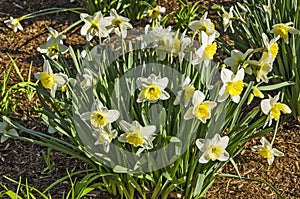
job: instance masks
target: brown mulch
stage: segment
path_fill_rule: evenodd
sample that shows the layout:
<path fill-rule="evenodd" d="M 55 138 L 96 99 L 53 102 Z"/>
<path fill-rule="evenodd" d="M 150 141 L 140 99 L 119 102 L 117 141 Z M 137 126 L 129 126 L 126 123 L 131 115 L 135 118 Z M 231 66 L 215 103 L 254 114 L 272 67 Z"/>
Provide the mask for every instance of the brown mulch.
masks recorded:
<path fill-rule="evenodd" d="M 8 52 L 15 59 L 17 64 L 25 78 L 27 78 L 30 63 L 33 67 L 32 74 L 41 70 L 43 60 L 41 54 L 37 51 L 37 47 L 45 42 L 48 32 L 47 28 L 50 26 L 60 31 L 79 19 L 78 15 L 70 13 L 63 13 L 48 15 L 23 21 L 21 22 L 25 30 L 15 33 L 7 28 L 3 22 L 11 16 L 16 17 L 44 8 L 57 7 L 79 7 L 78 3 L 72 4 L 67 0 L 54 1 L 48 0 L 8 0 L 0 1 L 0 79 L 2 79 L 5 71 L 10 67 L 11 62 L 7 54 Z M 263 160 L 257 153 L 252 152 L 250 147 L 260 143 L 257 139 L 248 144 L 243 152 L 235 158 L 237 165 L 242 176 L 266 181 L 278 189 L 283 196 L 288 199 L 295 199 L 300 198 L 300 160 L 300 123 L 291 117 L 284 117 L 278 131 L 276 141 L 274 147 L 285 153 L 285 157 L 275 158 L 273 165 L 269 166 L 264 158 Z M 42 172 L 46 166 L 42 156 L 42 151 L 47 152 L 47 148 L 42 147 L 26 142 L 14 140 L 10 140 L 0 145 L 0 182 L 13 190 L 17 187 L 2 176 L 6 176 L 18 181 L 21 175 L 23 183 L 28 178 L 28 184 L 42 190 L 58 179 L 67 175 L 66 169 L 71 172 L 82 169 L 88 168 L 88 166 L 75 158 L 53 151 L 51 153 L 51 160 L 56 164 L 52 171 Z M 222 178 L 218 178 L 208 192 L 206 198 L 224 199 L 227 198 L 243 198 L 247 199 L 264 198 L 268 199 L 273 198 L 277 198 L 275 194 L 269 187 L 262 183 L 246 181 L 242 181 L 238 179 Z M 20 121 L 29 128 L 43 132 L 47 131 L 47 127 L 38 117 L 33 110 L 36 105 L 36 98 L 31 101 L 26 100 L 22 97 L 23 101 L 19 105 L 15 113 L 9 116 Z M 63 42 L 67 45 L 72 45 L 75 49 L 85 45 L 85 39 L 79 33 L 80 27 L 76 27 L 67 33 L 67 39 Z M 68 191 L 70 184 L 68 180 L 51 190 L 54 198 L 61 198 L 64 192 Z M 178 7 L 178 2 L 174 0 L 160 0 L 159 4 L 167 6 L 167 10 L 172 10 Z M 229 163 L 221 172 L 237 174 L 234 169 Z M 13 72 L 11 81 L 11 85 L 19 80 L 18 76 Z M 92 198 L 112 198 L 108 196 L 98 195 Z M 271 141 L 272 134 L 266 136 Z M 208 0 L 204 5 L 209 6 Z M 210 3 L 219 1 L 209 1 Z M 228 3 L 229 1 L 221 1 Z"/>

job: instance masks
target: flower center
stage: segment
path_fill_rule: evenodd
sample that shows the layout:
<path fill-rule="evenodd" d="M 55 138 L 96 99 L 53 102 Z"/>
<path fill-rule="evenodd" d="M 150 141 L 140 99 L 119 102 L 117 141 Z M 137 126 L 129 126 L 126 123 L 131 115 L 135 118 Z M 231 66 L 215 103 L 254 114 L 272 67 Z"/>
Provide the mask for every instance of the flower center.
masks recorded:
<path fill-rule="evenodd" d="M 278 44 L 276 43 L 272 44 L 270 47 L 270 51 L 272 55 L 273 59 L 274 58 L 277 56 L 278 51 L 279 47 L 278 49 Z"/>
<path fill-rule="evenodd" d="M 54 75 L 52 75 L 48 73 L 45 73 L 45 72 L 41 74 L 40 77 L 41 82 L 44 88 L 51 88 L 56 82 Z"/>
<path fill-rule="evenodd" d="M 57 54 L 58 50 L 58 48 L 56 44 L 54 43 L 52 43 L 49 48 L 48 53 L 49 51 L 49 56 L 51 57 Z"/>
<path fill-rule="evenodd" d="M 104 134 L 99 135 L 99 139 L 98 137 L 100 143 L 103 144 L 107 142 L 108 140 L 111 141 L 112 140 L 112 136 L 109 134 L 104 133 Z"/>
<path fill-rule="evenodd" d="M 160 13 L 159 12 L 158 8 L 152 8 L 154 9 L 150 10 L 149 15 L 149 17 L 153 19 L 157 19 L 158 18 Z"/>
<path fill-rule="evenodd" d="M 273 155 L 271 151 L 265 146 L 264 148 L 259 150 L 258 153 L 264 158 L 270 159 Z"/>
<path fill-rule="evenodd" d="M 233 96 L 240 95 L 243 89 L 243 84 L 242 80 L 237 80 L 239 81 L 232 82 L 228 82 L 228 86 L 227 84 L 225 91 L 231 96 Z"/>
<path fill-rule="evenodd" d="M 116 28 L 116 27 L 120 27 L 120 26 L 123 22 L 124 21 L 118 18 L 114 19 L 112 22 L 112 26 Z"/>
<path fill-rule="evenodd" d="M 161 93 L 162 93 L 159 87 L 155 85 L 149 85 L 148 88 L 146 88 L 144 95 L 146 99 L 153 101 L 158 100 Z"/>
<path fill-rule="evenodd" d="M 220 157 L 223 153 L 224 152 L 223 148 L 219 145 L 212 145 L 209 149 L 209 153 L 208 155 L 209 159 L 213 160 L 214 161 Z"/>
<path fill-rule="evenodd" d="M 143 137 L 140 131 L 138 130 L 134 130 L 136 131 L 131 132 L 126 135 L 126 141 L 131 144 L 135 147 L 137 147 L 143 144 L 144 140 L 143 141 Z"/>
<path fill-rule="evenodd" d="M 278 121 L 280 117 L 280 113 L 281 115 L 280 111 L 284 111 L 285 108 L 284 107 L 281 103 L 277 102 L 271 109 L 271 114 L 276 122 L 277 121 Z"/>
<path fill-rule="evenodd" d="M 187 86 L 184 90 L 184 101 L 185 103 L 191 99 L 194 93 L 195 89 L 195 88 L 192 84 L 191 86 Z"/>
<path fill-rule="evenodd" d="M 204 60 L 209 60 L 213 58 L 214 54 L 215 54 L 217 49 L 217 45 L 215 41 L 214 43 L 211 44 L 206 46 L 204 52 Z"/>
<path fill-rule="evenodd" d="M 288 36 L 288 28 L 283 25 L 279 25 L 275 27 L 275 33 L 278 35 L 280 35 L 280 37 L 285 38 L 289 37 Z"/>
<path fill-rule="evenodd" d="M 104 116 L 102 112 L 98 111 L 94 111 L 90 116 L 90 120 L 92 125 L 96 127 L 102 127 L 106 125 L 106 121 L 107 121 L 106 117 Z"/>
<path fill-rule="evenodd" d="M 208 117 L 210 112 L 208 105 L 204 103 L 200 103 L 200 105 L 199 103 L 194 111 L 194 115 L 198 118 L 204 119 Z"/>

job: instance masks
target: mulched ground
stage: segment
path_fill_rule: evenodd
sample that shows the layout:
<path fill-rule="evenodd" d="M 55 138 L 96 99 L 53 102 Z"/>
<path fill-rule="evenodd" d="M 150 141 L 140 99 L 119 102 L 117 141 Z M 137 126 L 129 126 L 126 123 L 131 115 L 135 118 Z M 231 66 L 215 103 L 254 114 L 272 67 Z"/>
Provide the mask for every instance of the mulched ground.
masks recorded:
<path fill-rule="evenodd" d="M 45 40 L 48 35 L 48 27 L 50 26 L 60 31 L 79 18 L 76 14 L 64 13 L 43 16 L 38 18 L 30 19 L 22 22 L 25 31 L 14 33 L 2 22 L 11 16 L 18 17 L 25 14 L 45 8 L 56 7 L 77 7 L 78 3 L 70 4 L 68 0 L 53 1 L 49 0 L 10 0 L 0 1 L 0 79 L 2 79 L 5 71 L 7 71 L 11 63 L 7 53 L 9 53 L 15 60 L 22 73 L 26 78 L 31 62 L 33 66 L 32 74 L 41 70 L 43 60 L 41 54 L 36 50 L 39 45 L 44 44 Z M 291 117 L 284 117 L 279 129 L 274 147 L 285 153 L 284 157 L 276 158 L 272 166 L 269 166 L 265 160 L 255 153 L 251 151 L 250 147 L 259 144 L 259 140 L 255 140 L 248 144 L 245 149 L 235 160 L 242 176 L 264 180 L 276 187 L 282 195 L 289 199 L 295 199 L 300 198 L 300 170 L 299 165 L 300 161 L 300 123 Z M 41 190 L 44 189 L 59 178 L 67 175 L 66 169 L 72 172 L 82 169 L 88 168 L 88 166 L 74 158 L 68 156 L 54 151 L 51 152 L 51 159 L 55 164 L 55 168 L 49 172 L 42 172 L 46 166 L 42 156 L 42 151 L 47 152 L 46 148 L 34 145 L 30 143 L 13 140 L 10 140 L 0 145 L 0 182 L 10 188 L 15 190 L 17 187 L 2 176 L 6 176 L 18 181 L 21 175 L 23 183 L 27 178 L 29 184 Z M 226 178 L 218 178 L 207 194 L 207 198 L 243 198 L 247 199 L 264 198 L 277 198 L 275 194 L 265 184 Z M 21 96 L 22 101 L 19 105 L 15 113 L 11 114 L 10 117 L 19 121 L 31 129 L 44 132 L 48 129 L 45 125 L 34 112 L 32 108 L 36 106 L 36 98 L 30 102 Z M 72 45 L 75 49 L 84 45 L 85 41 L 83 37 L 78 34 L 80 26 L 67 33 L 66 45 Z M 70 185 L 68 180 L 53 189 L 51 193 L 54 198 L 60 198 Z M 174 10 L 178 6 L 178 2 L 174 0 L 170 1 L 162 0 L 159 3 L 166 6 L 168 10 Z M 231 165 L 227 165 L 221 172 L 237 174 Z M 98 193 L 92 198 L 112 198 L 103 193 Z M 11 85 L 20 80 L 14 72 L 12 75 Z M 205 1 L 208 6 L 212 1 Z M 267 139 L 271 140 L 272 134 L 270 134 Z"/>

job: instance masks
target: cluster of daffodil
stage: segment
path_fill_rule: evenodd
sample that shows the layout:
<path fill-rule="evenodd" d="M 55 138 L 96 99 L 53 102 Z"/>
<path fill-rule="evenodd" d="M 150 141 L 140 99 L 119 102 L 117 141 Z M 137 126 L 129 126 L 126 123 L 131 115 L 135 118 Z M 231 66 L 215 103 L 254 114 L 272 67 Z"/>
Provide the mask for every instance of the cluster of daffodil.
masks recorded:
<path fill-rule="evenodd" d="M 39 50 L 48 56 L 44 63 L 43 71 L 34 75 L 43 85 L 37 89 L 43 100 L 55 107 L 50 107 L 45 103 L 44 119 L 58 131 L 70 137 L 76 148 L 85 154 L 92 164 L 98 169 L 98 165 L 109 174 L 101 179 L 110 183 L 106 188 L 116 195 L 116 185 L 121 186 L 118 192 L 128 198 L 134 198 L 136 192 L 145 199 L 147 191 L 152 193 L 152 198 L 166 198 L 173 191 L 180 191 L 184 198 L 199 198 L 203 196 L 214 180 L 219 169 L 230 161 L 235 164 L 233 158 L 250 139 L 268 133 L 272 128 L 265 129 L 260 133 L 255 132 L 256 128 L 270 126 L 273 120 L 278 121 L 282 112 L 291 113 L 290 108 L 279 101 L 279 95 L 261 100 L 261 109 L 267 119 L 262 118 L 253 123 L 253 119 L 260 111 L 257 107 L 248 113 L 242 112 L 242 107 L 247 99 L 250 104 L 254 97 L 265 98 L 262 92 L 270 88 L 260 85 L 269 83 L 272 66 L 278 51 L 278 41 L 283 33 L 274 28 L 274 38 L 270 40 L 265 33 L 261 35 L 264 45 L 256 49 L 250 49 L 244 53 L 234 49 L 229 57 L 224 60 L 225 66 L 221 68 L 219 77 L 217 76 L 218 64 L 214 64 L 213 60 L 218 48 L 216 39 L 221 36 L 206 13 L 198 20 L 190 22 L 188 26 L 193 36 L 188 36 L 187 30 L 182 34 L 172 32 L 170 27 L 166 28 L 155 22 L 145 27 L 145 33 L 137 38 L 139 48 L 133 48 L 131 43 L 124 45 L 128 30 L 133 28 L 128 18 L 121 16 L 113 8 L 106 18 L 100 11 L 92 15 L 80 13 L 81 22 L 85 22 L 80 31 L 89 43 L 95 36 L 100 41 L 99 45 L 76 55 L 70 47 L 69 51 L 74 62 L 76 77 L 69 67 L 58 59 L 68 49 L 62 44 L 63 35 L 49 28 L 51 34 L 45 45 L 40 46 Z M 268 159 L 268 163 L 272 164 L 275 156 L 280 156 L 284 154 L 273 147 L 266 139 L 261 138 L 262 145 L 253 147 L 262 156 Z M 223 28 L 234 30 L 232 24 L 232 9 L 227 13 L 223 7 Z M 101 43 L 101 38 L 109 38 L 113 34 L 118 37 L 121 48 L 111 47 L 106 43 Z M 152 19 L 159 20 L 161 15 L 165 10 L 159 6 L 145 13 Z M 141 172 L 146 168 L 150 168 L 144 176 L 111 174 L 115 172 Z M 50 90 L 50 97 L 45 94 L 45 90 Z M 151 152 L 160 151 L 152 157 Z M 69 151 L 65 147 L 61 151 Z M 259 56 L 259 61 L 253 58 Z M 152 112 L 156 108 L 160 111 Z"/>

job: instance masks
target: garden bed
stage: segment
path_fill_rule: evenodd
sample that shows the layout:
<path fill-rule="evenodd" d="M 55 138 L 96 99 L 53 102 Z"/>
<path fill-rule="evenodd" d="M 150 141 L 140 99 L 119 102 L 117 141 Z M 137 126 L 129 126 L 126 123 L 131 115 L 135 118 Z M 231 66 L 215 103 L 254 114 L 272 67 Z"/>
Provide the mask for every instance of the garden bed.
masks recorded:
<path fill-rule="evenodd" d="M 55 1 L 45 0 L 41 1 L 17 0 L 8 0 L 0 2 L 0 75 L 1 80 L 5 71 L 7 71 L 11 64 L 8 54 L 12 56 L 20 70 L 24 78 L 27 78 L 29 70 L 30 64 L 32 64 L 32 74 L 42 70 L 43 59 L 41 55 L 37 50 L 37 47 L 45 42 L 48 32 L 47 28 L 50 26 L 60 31 L 80 18 L 77 14 L 63 13 L 48 15 L 24 21 L 24 30 L 16 33 L 7 28 L 3 22 L 11 16 L 18 17 L 25 14 L 45 8 L 58 7 L 77 7 L 78 3 L 71 4 L 68 0 Z M 283 117 L 277 133 L 275 147 L 284 153 L 284 157 L 276 158 L 273 164 L 269 166 L 267 161 L 251 150 L 251 146 L 258 144 L 259 140 L 254 140 L 250 143 L 248 143 L 242 153 L 235 158 L 237 165 L 242 176 L 267 181 L 272 185 L 286 198 L 300 198 L 300 187 L 299 183 L 300 179 L 300 123 L 291 116 Z M 86 164 L 74 158 L 55 151 L 51 151 L 51 161 L 55 163 L 55 167 L 49 171 L 42 172 L 46 167 L 42 152 L 47 153 L 47 148 L 42 147 L 25 142 L 14 140 L 9 140 L 0 145 L 0 182 L 11 189 L 16 189 L 16 185 L 3 177 L 6 176 L 17 181 L 22 177 L 22 183 L 28 178 L 28 184 L 42 190 L 59 178 L 67 175 L 67 171 L 72 172 L 89 168 Z M 207 198 L 276 198 L 276 194 L 264 183 L 253 182 L 227 178 L 222 177 L 217 179 L 207 193 Z M 21 123 L 30 129 L 42 132 L 47 132 L 47 127 L 44 123 L 33 110 L 34 106 L 40 106 L 36 97 L 29 102 L 24 96 L 20 96 L 20 102 L 17 107 L 16 112 L 10 114 L 9 117 Z M 79 34 L 81 27 L 76 27 L 67 33 L 66 45 L 71 45 L 75 49 L 85 45 L 85 38 Z M 70 182 L 67 180 L 62 183 L 51 190 L 52 198 L 60 198 L 70 187 Z M 98 192 L 94 192 L 89 195 L 93 198 L 111 198 L 106 193 Z M 221 171 L 224 173 L 236 173 L 235 169 L 229 164 Z M 11 85 L 19 81 L 17 74 L 12 73 Z M 172 7 L 170 3 L 161 2 L 163 5 Z M 271 141 L 272 134 L 268 134 L 267 138 Z"/>

